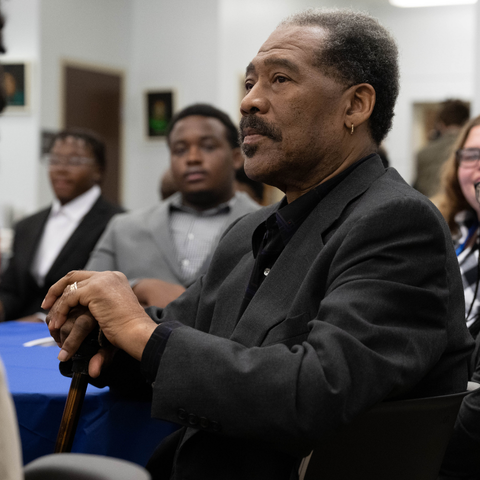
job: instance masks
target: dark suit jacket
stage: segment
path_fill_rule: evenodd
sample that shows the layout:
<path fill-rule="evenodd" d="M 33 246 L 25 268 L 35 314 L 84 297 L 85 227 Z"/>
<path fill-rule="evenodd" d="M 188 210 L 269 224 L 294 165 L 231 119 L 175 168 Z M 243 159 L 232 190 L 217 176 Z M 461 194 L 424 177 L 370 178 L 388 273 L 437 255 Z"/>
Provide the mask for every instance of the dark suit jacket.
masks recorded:
<path fill-rule="evenodd" d="M 465 390 L 468 377 L 468 358 L 472 350 L 472 340 L 465 326 L 463 288 L 450 233 L 439 211 L 423 196 L 407 185 L 394 169 L 385 170 L 378 156 L 361 164 L 318 204 L 289 242 L 239 320 L 238 313 L 254 262 L 251 241 L 255 228 L 279 206 L 271 206 L 243 217 L 227 231 L 219 244 L 207 274 L 162 311 L 150 314 L 159 321 L 178 320 L 185 325 L 171 331 L 153 386 L 152 416 L 179 423 L 186 428 L 177 433 L 174 479 L 284 480 L 295 477 L 299 461 L 331 432 L 381 400 L 446 394 Z"/>
<path fill-rule="evenodd" d="M 16 225 L 13 248 L 13 255 L 7 267 L 0 280 L 0 300 L 3 304 L 6 320 L 13 320 L 40 311 L 40 305 L 50 286 L 72 270 L 84 268 L 91 252 L 112 216 L 125 210 L 110 203 L 100 196 L 91 209 L 84 217 L 59 254 L 45 278 L 45 283 L 43 287 L 39 287 L 30 272 L 31 266 L 46 222 L 50 212 L 50 207 L 22 220 Z"/>

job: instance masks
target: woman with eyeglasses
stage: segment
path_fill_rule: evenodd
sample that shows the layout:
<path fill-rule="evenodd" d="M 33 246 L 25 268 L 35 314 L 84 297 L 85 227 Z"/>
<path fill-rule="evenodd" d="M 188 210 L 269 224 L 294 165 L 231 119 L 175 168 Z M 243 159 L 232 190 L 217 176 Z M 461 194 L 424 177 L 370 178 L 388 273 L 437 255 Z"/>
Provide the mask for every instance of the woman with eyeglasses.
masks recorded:
<path fill-rule="evenodd" d="M 466 324 L 476 341 L 475 349 L 472 355 L 471 364 L 472 381 L 480 383 L 480 302 L 479 298 L 480 264 L 479 252 L 480 238 L 479 232 L 480 206 L 480 115 L 467 123 L 459 134 L 454 150 L 444 166 L 441 195 L 436 202 L 451 230 L 463 281 L 465 300 L 465 318 Z M 445 480 L 462 479 L 467 480 L 480 479 L 480 387 L 464 399 L 456 422 L 454 432 L 443 462 L 440 479 Z"/>
<path fill-rule="evenodd" d="M 443 180 L 442 184 L 443 192 L 438 201 L 438 207 L 445 218 L 451 231 L 463 279 L 466 308 L 466 324 L 475 338 L 480 330 L 480 299 L 476 297 L 478 293 L 479 267 L 479 230 L 480 204 L 477 200 L 475 187 L 480 181 L 480 116 L 467 123 L 460 133 L 453 152 L 444 167 Z"/>

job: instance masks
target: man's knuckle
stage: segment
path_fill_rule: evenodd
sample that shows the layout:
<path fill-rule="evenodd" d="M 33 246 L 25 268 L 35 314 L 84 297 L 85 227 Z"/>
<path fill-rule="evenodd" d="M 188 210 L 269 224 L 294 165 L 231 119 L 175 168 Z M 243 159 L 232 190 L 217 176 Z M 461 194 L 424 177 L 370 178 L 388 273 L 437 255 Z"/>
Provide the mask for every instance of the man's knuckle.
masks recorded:
<path fill-rule="evenodd" d="M 83 316 L 78 317 L 76 321 L 76 325 L 77 329 L 83 332 L 86 332 L 91 330 L 92 324 L 93 323 L 91 317 L 86 315 L 81 315 Z"/>

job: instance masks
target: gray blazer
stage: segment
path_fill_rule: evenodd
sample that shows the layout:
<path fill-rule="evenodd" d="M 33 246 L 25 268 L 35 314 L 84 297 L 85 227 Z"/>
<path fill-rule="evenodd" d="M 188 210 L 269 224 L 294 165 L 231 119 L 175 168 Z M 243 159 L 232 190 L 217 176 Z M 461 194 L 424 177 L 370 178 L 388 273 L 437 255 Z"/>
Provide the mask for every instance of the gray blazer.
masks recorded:
<path fill-rule="evenodd" d="M 468 379 L 467 363 L 473 344 L 465 325 L 462 281 L 449 230 L 437 209 L 423 196 L 407 185 L 394 169 L 385 170 L 378 156 L 361 164 L 318 204 L 289 242 L 240 319 L 236 319 L 254 262 L 251 245 L 252 231 L 278 207 L 268 207 L 243 218 L 233 225 L 220 241 L 207 274 L 163 310 L 150 315 L 158 321 L 178 320 L 185 325 L 171 331 L 154 383 L 152 415 L 185 426 L 174 443 L 176 450 L 174 478 L 274 480 L 294 479 L 299 460 L 331 432 L 380 400 L 447 394 L 464 390 Z"/>
<path fill-rule="evenodd" d="M 129 279 L 144 278 L 157 278 L 172 283 L 185 285 L 182 276 L 173 241 L 170 233 L 168 216 L 171 203 L 181 195 L 177 193 L 162 203 L 144 209 L 115 216 L 107 227 L 91 255 L 86 267 L 87 270 L 100 271 L 114 270 L 123 272 Z M 241 216 L 259 209 L 259 205 L 243 193 L 237 192 L 236 200 L 225 222 L 225 228 Z M 216 244 L 214 244 L 199 274 L 205 273 L 211 260 Z"/>

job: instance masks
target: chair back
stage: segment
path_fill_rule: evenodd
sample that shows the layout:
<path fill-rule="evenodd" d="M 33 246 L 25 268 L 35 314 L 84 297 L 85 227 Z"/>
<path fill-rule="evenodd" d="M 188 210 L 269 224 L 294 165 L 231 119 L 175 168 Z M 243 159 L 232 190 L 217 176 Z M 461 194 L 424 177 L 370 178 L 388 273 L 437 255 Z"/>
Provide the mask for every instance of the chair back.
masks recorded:
<path fill-rule="evenodd" d="M 330 436 L 314 449 L 310 456 L 304 459 L 299 471 L 300 480 L 436 480 L 441 464 L 462 400 L 468 391 L 461 393 L 427 398 L 397 401 L 382 402 Z"/>
<path fill-rule="evenodd" d="M 56 453 L 37 458 L 24 467 L 25 480 L 139 480 L 151 480 L 150 474 L 142 467 L 131 462 L 115 458 L 89 454 L 67 453 Z"/>

